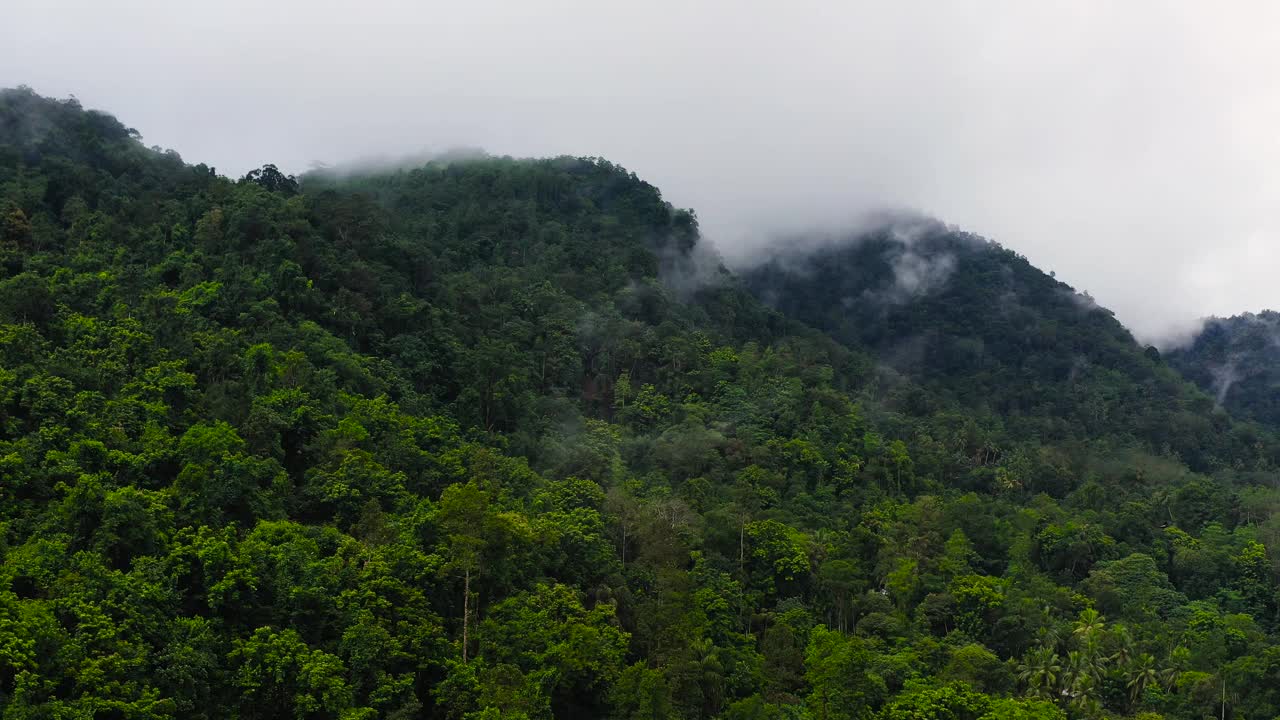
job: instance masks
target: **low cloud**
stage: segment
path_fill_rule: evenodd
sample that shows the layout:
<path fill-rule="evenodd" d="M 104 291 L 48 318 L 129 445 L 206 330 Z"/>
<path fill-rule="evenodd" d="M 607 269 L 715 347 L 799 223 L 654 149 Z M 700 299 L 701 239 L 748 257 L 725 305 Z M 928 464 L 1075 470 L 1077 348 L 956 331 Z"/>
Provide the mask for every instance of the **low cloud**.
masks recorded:
<path fill-rule="evenodd" d="M 948 253 L 935 256 L 920 255 L 908 246 L 890 262 L 894 277 L 889 299 L 895 302 L 901 302 L 930 293 L 944 284 L 955 270 L 956 262 L 954 255 Z"/>
<path fill-rule="evenodd" d="M 332 164 L 426 147 L 480 146 L 502 156 L 605 156 L 654 183 L 679 207 L 693 207 L 729 264 L 780 236 L 817 226 L 840 227 L 864 212 L 908 206 L 999 242 L 1097 298 L 1144 339 L 1169 336 L 1212 314 L 1228 315 L 1280 304 L 1273 275 L 1280 262 L 1280 216 L 1273 210 L 1280 183 L 1280 99 L 1273 87 L 1280 65 L 1280 4 L 1014 2 L 776 3 L 735 2 L 614 4 L 569 0 L 531 4 L 488 0 L 448 4 L 369 3 L 362 5 L 233 1 L 203 4 L 73 0 L 13 0 L 0 24 L 0 85 L 29 84 L 46 95 L 77 95 L 86 105 L 111 111 L 154 143 L 235 176 L 268 162 L 297 175 L 319 161 Z"/>

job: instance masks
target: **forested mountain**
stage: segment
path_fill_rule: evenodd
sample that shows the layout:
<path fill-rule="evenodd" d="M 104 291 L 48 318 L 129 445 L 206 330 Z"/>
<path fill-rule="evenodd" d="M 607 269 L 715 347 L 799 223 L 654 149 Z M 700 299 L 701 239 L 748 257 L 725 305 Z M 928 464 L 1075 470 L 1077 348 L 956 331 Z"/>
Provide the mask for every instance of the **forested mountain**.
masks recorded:
<path fill-rule="evenodd" d="M 1152 452 L 1175 456 L 1197 471 L 1232 465 L 1263 466 L 1276 456 L 1274 446 L 1259 454 L 1259 431 L 1214 412 L 1212 398 L 1195 391 L 1163 363 L 1157 350 L 1139 346 L 1112 314 L 1089 298 L 1032 266 L 1025 258 L 982 238 L 923 218 L 887 218 L 882 228 L 822 242 L 816 246 L 792 245 L 745 273 L 745 282 L 763 302 L 828 333 L 843 344 L 877 357 L 882 364 L 923 386 L 901 400 L 903 410 L 927 416 L 943 408 L 959 408 L 999 425 L 1016 440 L 1048 442 L 1091 440 L 1140 444 Z"/>
<path fill-rule="evenodd" d="M 1235 417 L 1251 419 L 1275 429 L 1280 429 L 1280 314 L 1272 310 L 1226 318 L 1209 318 L 1189 344 L 1175 349 L 1168 354 L 1168 362 L 1216 399 L 1218 403 Z"/>
<path fill-rule="evenodd" d="M 1280 711 L 1277 444 L 1270 432 L 1234 420 L 1131 339 L 1115 321 L 1011 253 L 973 237 L 927 225 L 907 232 L 898 221 L 854 241 L 735 277 L 700 244 L 696 220 L 631 173 L 600 159 L 447 158 L 405 171 L 293 178 L 268 165 L 236 181 L 152 149 L 112 117 L 21 89 L 0 95 L 0 718 L 619 718 L 978 719 L 1274 717 Z"/>

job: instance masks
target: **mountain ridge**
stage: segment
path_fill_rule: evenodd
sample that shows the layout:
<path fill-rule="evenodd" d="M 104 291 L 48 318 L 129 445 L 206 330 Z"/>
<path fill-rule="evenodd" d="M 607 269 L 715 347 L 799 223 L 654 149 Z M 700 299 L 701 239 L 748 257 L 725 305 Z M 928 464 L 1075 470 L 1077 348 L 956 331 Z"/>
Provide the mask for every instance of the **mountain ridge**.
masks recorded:
<path fill-rule="evenodd" d="M 490 718 L 1026 719 L 1263 716 L 1280 712 L 1277 571 L 1280 445 L 1264 427 L 1234 421 L 1102 311 L 1089 308 L 1015 254 L 935 224 L 897 238 L 891 228 L 797 262 L 808 275 L 766 265 L 755 274 L 722 273 L 712 252 L 700 258 L 697 218 L 632 173 L 597 158 L 479 158 L 348 178 L 289 177 L 270 165 L 236 180 L 147 147 L 111 116 L 21 90 L 0 91 L 0 710 L 7 717 Z"/>
<path fill-rule="evenodd" d="M 1205 391 L 1213 395 L 1218 405 L 1225 408 L 1235 416 L 1253 420 L 1273 428 L 1280 427 L 1280 312 L 1265 310 L 1258 313 L 1245 313 L 1227 318 L 1209 317 L 1188 342 L 1167 354 L 1170 363 Z"/>

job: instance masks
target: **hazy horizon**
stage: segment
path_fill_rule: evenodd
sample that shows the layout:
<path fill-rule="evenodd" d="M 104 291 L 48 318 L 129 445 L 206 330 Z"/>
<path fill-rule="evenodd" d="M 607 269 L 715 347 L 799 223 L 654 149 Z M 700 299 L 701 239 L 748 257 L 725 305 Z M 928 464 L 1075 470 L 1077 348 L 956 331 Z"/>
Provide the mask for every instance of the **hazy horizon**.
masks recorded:
<path fill-rule="evenodd" d="M 1280 306 L 1272 275 L 1280 265 L 1280 219 L 1270 202 L 1280 181 L 1280 98 L 1270 88 L 1280 52 L 1268 36 L 1280 9 L 1261 4 L 1211 9 L 1191 3 L 899 4 L 664 4 L 624 8 L 574 2 L 437 4 L 369 3 L 356 8 L 298 3 L 192 6 L 137 2 L 40 2 L 17 0 L 0 32 L 0 86 L 20 85 L 110 112 L 154 143 L 235 176 L 269 161 L 294 174 L 315 165 L 473 145 L 502 156 L 595 155 L 617 162 L 658 186 L 671 203 L 697 211 L 706 236 L 732 261 L 741 262 L 778 234 L 806 227 L 836 228 L 881 207 L 914 209 L 1002 243 L 1110 308 L 1143 340 L 1167 338 L 1209 315 L 1228 315 Z"/>

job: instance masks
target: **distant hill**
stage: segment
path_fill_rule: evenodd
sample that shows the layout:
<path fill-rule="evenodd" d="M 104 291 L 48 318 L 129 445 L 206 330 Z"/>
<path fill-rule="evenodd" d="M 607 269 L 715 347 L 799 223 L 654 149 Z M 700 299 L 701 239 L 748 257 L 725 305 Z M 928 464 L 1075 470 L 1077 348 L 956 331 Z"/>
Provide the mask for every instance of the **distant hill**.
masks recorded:
<path fill-rule="evenodd" d="M 1213 411 L 1212 399 L 1188 386 L 1177 373 L 1167 368 L 1154 348 L 1141 347 L 1108 310 L 998 244 L 924 218 L 887 219 L 882 228 L 843 237 L 801 240 L 742 273 L 745 286 L 766 304 L 827 333 L 849 347 L 869 354 L 926 390 L 902 398 L 896 407 L 918 415 L 939 410 L 932 402 L 1000 419 L 1013 436 L 1043 440 L 1130 437 L 1158 451 L 1172 451 L 1196 468 L 1209 468 L 1245 451 L 1238 442 L 1222 443 L 1231 423 L 1225 415 Z"/>
<path fill-rule="evenodd" d="M 1212 396 L 1216 402 L 1236 417 L 1253 420 L 1280 429 L 1280 314 L 1272 310 L 1223 318 L 1210 318 L 1189 344 L 1166 353 L 1168 362 Z"/>
<path fill-rule="evenodd" d="M 752 270 L 730 273 L 701 238 L 695 212 L 671 206 L 655 186 L 603 158 L 519 159 L 472 154 L 293 176 L 270 164 L 236 179 L 154 148 L 114 117 L 22 88 L 0 92 L 0 717 L 124 719 L 771 720 L 1015 720 L 1264 718 L 1280 715 L 1280 443 L 1266 427 L 1235 419 L 1090 301 L 1000 246 L 927 220 L 902 218 L 832 241 L 805 240 Z"/>

